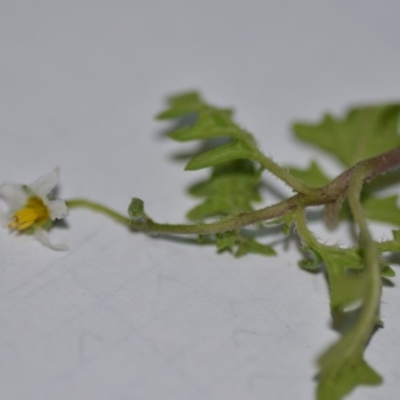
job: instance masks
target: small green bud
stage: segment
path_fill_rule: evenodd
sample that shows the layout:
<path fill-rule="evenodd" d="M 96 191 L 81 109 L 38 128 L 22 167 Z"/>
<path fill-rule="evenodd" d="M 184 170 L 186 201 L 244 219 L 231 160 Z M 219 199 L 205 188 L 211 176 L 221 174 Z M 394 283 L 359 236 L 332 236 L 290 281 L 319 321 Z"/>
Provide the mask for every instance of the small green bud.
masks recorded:
<path fill-rule="evenodd" d="M 128 208 L 128 213 L 131 218 L 135 220 L 142 218 L 145 216 L 144 209 L 144 201 L 138 198 L 132 198 Z"/>

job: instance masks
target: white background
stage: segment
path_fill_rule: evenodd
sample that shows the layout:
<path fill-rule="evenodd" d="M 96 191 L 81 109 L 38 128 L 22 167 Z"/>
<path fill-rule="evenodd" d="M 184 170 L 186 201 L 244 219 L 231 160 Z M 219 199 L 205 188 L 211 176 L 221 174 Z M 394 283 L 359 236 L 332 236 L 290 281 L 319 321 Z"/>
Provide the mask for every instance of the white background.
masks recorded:
<path fill-rule="evenodd" d="M 281 164 L 295 163 L 306 166 L 314 151 L 294 141 L 289 134 L 290 122 L 298 118 L 317 120 L 325 110 L 340 113 L 352 103 L 399 100 L 400 30 L 398 1 L 294 1 L 153 0 L 139 1 L 0 1 L 0 181 L 28 183 L 59 165 L 61 169 L 61 193 L 64 198 L 85 197 L 100 200 L 124 212 L 132 195 L 144 198 L 148 213 L 159 221 L 180 222 L 194 202 L 184 194 L 187 185 L 205 174 L 182 172 L 183 164 L 171 160 L 174 153 L 188 148 L 161 138 L 160 131 L 166 127 L 152 119 L 163 107 L 166 95 L 197 87 L 212 104 L 235 107 L 237 120 L 255 134 L 263 150 Z M 322 276 L 306 274 L 297 267 L 298 252 L 293 243 L 286 252 L 280 244 L 278 258 L 250 256 L 237 260 L 227 254 L 217 255 L 214 248 L 136 235 L 102 217 L 83 210 L 75 210 L 68 219 L 68 228 L 51 231 L 53 241 L 65 241 L 71 249 L 65 253 L 53 252 L 27 237 L 0 232 L 0 398 L 6 400 L 48 400 L 247 399 L 309 399 L 313 397 L 316 356 L 337 336 L 329 327 L 328 293 Z M 400 389 L 400 296 L 397 277 L 395 287 L 384 290 L 382 316 L 386 326 L 374 336 L 365 358 L 384 376 L 385 384 L 377 389 L 358 388 L 349 399 L 396 398 Z M 321 159 L 331 176 L 340 170 L 333 160 Z M 346 228 L 332 239 L 345 242 Z M 325 234 L 316 224 L 313 229 Z"/>

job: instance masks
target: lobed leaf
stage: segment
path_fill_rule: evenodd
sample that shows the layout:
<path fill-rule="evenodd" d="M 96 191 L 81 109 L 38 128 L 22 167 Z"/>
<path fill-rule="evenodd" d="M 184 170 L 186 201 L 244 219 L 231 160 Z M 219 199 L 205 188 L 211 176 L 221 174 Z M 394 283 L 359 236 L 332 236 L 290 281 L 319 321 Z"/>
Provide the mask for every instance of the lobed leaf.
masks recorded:
<path fill-rule="evenodd" d="M 204 198 L 203 202 L 193 208 L 188 212 L 187 217 L 192 220 L 200 220 L 211 217 L 220 216 L 226 216 L 252 210 L 252 203 L 262 200 L 259 191 L 261 170 L 257 171 L 252 162 L 245 160 L 236 160 L 236 161 L 218 165 L 214 168 L 210 177 L 204 181 L 194 185 L 189 188 L 189 192 L 192 196 Z"/>
<path fill-rule="evenodd" d="M 316 247 L 304 249 L 313 257 L 299 263 L 301 267 L 312 271 L 318 269 L 322 264 L 325 266 L 330 290 L 330 305 L 332 311 L 342 310 L 347 306 L 362 298 L 365 288 L 362 270 L 363 270 L 363 260 L 354 248 L 345 249 L 338 247 L 328 246 L 320 244 Z"/>
<path fill-rule="evenodd" d="M 322 149 L 338 159 L 344 166 L 349 167 L 360 161 L 380 154 L 400 146 L 399 126 L 400 104 L 387 104 L 385 105 L 374 105 L 355 108 L 351 109 L 343 118 L 337 118 L 328 114 L 318 123 L 313 124 L 307 123 L 294 123 L 293 128 L 295 136 L 299 139 Z"/>
<path fill-rule="evenodd" d="M 204 140 L 203 149 L 211 148 L 191 158 L 184 169 L 189 170 L 196 170 L 211 167 L 211 173 L 208 179 L 190 187 L 189 192 L 193 196 L 203 198 L 202 202 L 190 210 L 187 214 L 188 219 L 200 221 L 212 217 L 222 218 L 253 210 L 252 203 L 262 200 L 259 193 L 261 169 L 256 170 L 253 160 L 257 160 L 260 154 L 251 135 L 236 124 L 232 119 L 233 113 L 231 109 L 218 108 L 207 103 L 195 92 L 189 92 L 168 98 L 168 108 L 158 115 L 158 119 L 178 119 L 178 126 L 167 134 L 173 139 L 182 142 L 194 140 Z M 236 257 L 251 252 L 268 255 L 276 254 L 271 247 L 257 243 L 254 239 L 246 239 L 238 232 L 227 232 L 216 235 L 216 244 L 219 251 L 227 249 L 231 251 L 237 248 Z M 228 138 L 229 142 L 221 143 L 221 138 Z"/>

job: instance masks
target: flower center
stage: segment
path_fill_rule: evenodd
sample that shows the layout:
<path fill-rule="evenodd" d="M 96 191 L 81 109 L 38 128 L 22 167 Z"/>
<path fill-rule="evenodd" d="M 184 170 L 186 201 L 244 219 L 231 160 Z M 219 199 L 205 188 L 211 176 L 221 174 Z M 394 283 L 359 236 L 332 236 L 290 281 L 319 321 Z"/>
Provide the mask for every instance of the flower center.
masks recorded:
<path fill-rule="evenodd" d="M 13 229 L 21 231 L 26 229 L 30 227 L 35 224 L 41 225 L 47 221 L 50 217 L 48 209 L 41 199 L 37 197 L 32 197 L 28 199 L 25 207 L 15 212 L 9 225 L 9 229 Z"/>

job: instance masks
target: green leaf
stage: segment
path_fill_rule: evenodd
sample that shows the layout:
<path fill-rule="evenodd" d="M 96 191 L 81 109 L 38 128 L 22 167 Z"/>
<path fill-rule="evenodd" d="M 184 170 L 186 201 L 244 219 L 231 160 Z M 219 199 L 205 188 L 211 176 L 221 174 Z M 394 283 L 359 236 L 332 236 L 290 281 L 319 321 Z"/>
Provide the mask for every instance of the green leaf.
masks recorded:
<path fill-rule="evenodd" d="M 173 139 L 182 142 L 197 140 L 203 140 L 201 152 L 190 159 L 185 168 L 187 170 L 196 170 L 211 167 L 211 173 L 208 179 L 190 187 L 189 192 L 193 196 L 202 198 L 202 202 L 190 210 L 187 214 L 188 219 L 199 221 L 209 218 L 224 218 L 253 210 L 253 203 L 262 200 L 259 192 L 262 169 L 256 170 L 254 161 L 260 161 L 260 153 L 252 136 L 233 121 L 233 113 L 231 109 L 219 108 L 206 103 L 197 92 L 189 92 L 168 98 L 168 108 L 158 115 L 158 119 L 177 119 L 177 126 L 167 134 Z M 227 232 L 215 235 L 216 243 L 219 252 L 228 249 L 232 251 L 237 248 L 235 255 L 240 256 L 250 252 L 268 255 L 275 254 L 274 250 L 269 246 L 258 243 L 255 239 L 244 238 L 239 232 Z"/>
<path fill-rule="evenodd" d="M 160 113 L 155 117 L 158 119 L 178 119 L 189 115 L 203 113 L 208 114 L 211 119 L 217 125 L 222 124 L 222 127 L 233 115 L 233 110 L 229 108 L 221 108 L 212 106 L 208 104 L 203 100 L 198 92 L 193 91 L 191 92 L 185 92 L 167 98 L 168 108 Z"/>
<path fill-rule="evenodd" d="M 379 198 L 371 196 L 367 196 L 363 201 L 364 210 L 367 218 L 373 220 L 392 224 L 393 225 L 400 226 L 400 209 L 398 205 L 398 198 L 397 194 L 389 197 L 383 198 Z"/>
<path fill-rule="evenodd" d="M 190 187 L 189 193 L 196 197 L 205 198 L 203 202 L 190 210 L 186 216 L 191 220 L 201 220 L 209 217 L 230 215 L 252 210 L 252 203 L 260 201 L 261 197 L 259 193 L 260 179 L 260 175 L 261 171 L 256 171 L 253 163 L 247 160 L 237 160 L 237 161 L 221 164 L 215 167 L 211 175 L 208 179 Z"/>
<path fill-rule="evenodd" d="M 378 322 L 381 276 L 391 277 L 395 272 L 381 261 L 373 251 L 375 244 L 371 239 L 367 247 L 353 248 L 340 248 L 319 243 L 293 215 L 301 208 L 301 196 L 298 196 L 300 206 L 274 222 L 284 223 L 287 228 L 295 222 L 302 241 L 306 244 L 309 257 L 301 262 L 303 268 L 323 271 L 329 283 L 331 312 L 333 319 L 333 327 L 344 335 L 318 359 L 320 370 L 317 395 L 319 400 L 339 400 L 359 384 L 375 385 L 381 383 L 381 377 L 363 360 L 363 352 Z M 167 109 L 158 115 L 159 119 L 177 119 L 175 127 L 169 134 L 172 139 L 183 142 L 202 139 L 202 153 L 198 153 L 187 163 L 186 170 L 196 170 L 210 167 L 211 171 L 209 178 L 191 187 L 189 192 L 202 200 L 187 214 L 190 219 L 202 222 L 208 218 L 227 218 L 228 226 L 236 215 L 252 210 L 253 203 L 260 200 L 259 192 L 261 171 L 253 166 L 258 162 L 269 168 L 251 136 L 232 120 L 233 110 L 218 108 L 207 103 L 194 91 L 169 98 Z M 399 127 L 400 103 L 354 108 L 342 118 L 327 115 L 317 124 L 294 124 L 295 134 L 298 138 L 322 149 L 339 160 L 344 166 L 349 167 L 361 160 L 375 156 L 400 145 Z M 276 254 L 271 247 L 257 242 L 254 237 L 248 237 L 238 230 L 200 237 L 204 242 L 215 241 L 218 251 L 230 250 L 237 258 L 248 253 L 267 255 Z M 367 193 L 363 199 L 367 218 L 388 222 L 400 227 L 400 212 L 395 195 L 382 200 Z M 309 187 L 321 187 L 329 183 L 329 179 L 316 162 L 312 162 L 305 170 L 292 167 L 289 172 L 293 175 L 285 180 L 291 182 L 293 177 L 300 179 Z M 336 221 L 343 203 L 346 208 L 346 193 L 339 194 L 325 209 L 326 220 L 332 223 Z M 394 239 L 375 245 L 383 251 L 395 251 L 400 245 L 400 231 L 394 231 Z M 295 179 L 293 187 L 302 187 L 302 183 Z M 374 262 L 366 261 L 375 258 Z"/>
<path fill-rule="evenodd" d="M 321 244 L 316 248 L 308 248 L 304 249 L 313 257 L 300 261 L 300 266 L 305 269 L 313 271 L 319 268 L 323 262 L 325 266 L 329 283 L 330 295 L 330 302 L 331 310 L 335 311 L 342 310 L 347 306 L 361 299 L 364 293 L 365 283 L 362 271 L 363 269 L 363 260 L 354 248 L 345 249 L 331 246 L 326 246 Z"/>
<path fill-rule="evenodd" d="M 346 166 L 349 167 L 362 160 L 372 157 L 390 150 L 400 145 L 399 126 L 400 104 L 389 104 L 385 105 L 375 105 L 353 108 L 347 113 L 343 119 L 334 117 L 328 114 L 323 118 L 321 122 L 315 124 L 303 123 L 297 123 L 293 125 L 294 135 L 301 140 L 307 142 L 324 150 L 335 157 Z"/>
<path fill-rule="evenodd" d="M 187 92 L 174 96 L 169 97 L 167 100 L 169 107 L 164 111 L 160 113 L 155 117 L 158 119 L 174 119 L 193 113 L 200 111 L 204 108 L 204 104 L 200 96 L 197 92 L 193 91 L 191 92 Z"/>
<path fill-rule="evenodd" d="M 247 239 L 243 239 L 239 242 L 237 250 L 235 254 L 235 257 L 241 257 L 249 253 L 252 253 L 259 254 L 267 256 L 276 255 L 275 251 L 271 246 L 259 243 L 253 238 L 249 238 Z"/>
<path fill-rule="evenodd" d="M 238 126 L 234 124 L 230 117 L 232 113 L 230 110 L 223 110 L 206 108 L 203 110 L 198 112 L 196 121 L 191 125 L 174 130 L 167 135 L 173 139 L 181 142 L 194 140 L 207 139 L 221 137 L 234 137 L 240 133 Z"/>
<path fill-rule="evenodd" d="M 382 380 L 381 376 L 368 365 L 363 359 L 361 354 L 353 357 L 336 373 L 334 374 L 328 374 L 321 373 L 317 389 L 317 400 L 340 400 L 357 386 L 362 384 L 375 386 L 381 384 Z M 334 345 L 323 356 L 319 361 L 320 366 L 322 371 L 326 370 L 329 371 L 329 367 L 332 362 L 330 358 L 338 354 L 339 348 Z"/>
<path fill-rule="evenodd" d="M 341 270 L 339 269 L 335 271 L 329 271 L 330 306 L 333 311 L 344 311 L 348 306 L 352 306 L 360 301 L 365 293 L 365 278 L 362 272 L 355 273 L 350 270 Z"/>
<path fill-rule="evenodd" d="M 383 267 L 381 271 L 381 276 L 384 277 L 391 278 L 396 276 L 395 271 L 389 266 L 387 265 Z"/>
<path fill-rule="evenodd" d="M 330 180 L 315 161 L 312 161 L 307 169 L 300 169 L 293 167 L 289 167 L 289 170 L 292 175 L 302 180 L 307 185 L 314 188 L 318 187 L 322 187 L 330 182 Z"/>
<path fill-rule="evenodd" d="M 179 141 L 202 140 L 209 141 L 213 139 L 224 137 L 232 138 L 231 142 L 199 155 L 191 160 L 186 167 L 187 170 L 193 170 L 213 166 L 218 163 L 236 159 L 257 159 L 260 155 L 255 144 L 254 137 L 237 125 L 233 120 L 233 111 L 230 109 L 219 108 L 206 103 L 197 92 L 188 92 L 168 98 L 168 108 L 157 116 L 160 119 L 178 119 L 178 126 L 169 132 L 169 136 L 174 139 Z"/>
<path fill-rule="evenodd" d="M 357 249 L 342 249 L 323 245 L 310 238 L 313 242 L 319 257 L 325 264 L 329 281 L 331 305 L 334 326 L 341 331 L 345 329 L 343 336 L 326 351 L 318 360 L 320 371 L 318 377 L 317 399 L 322 400 L 340 400 L 358 385 L 362 384 L 371 385 L 381 384 L 382 379 L 363 359 L 363 353 L 368 341 L 379 322 L 377 312 L 379 301 L 379 288 L 381 284 L 375 280 L 375 274 L 373 270 L 364 268 L 364 261 Z M 347 306 L 351 306 L 356 303 L 360 308 L 349 312 Z M 348 318 L 340 321 L 347 314 Z M 348 323 L 344 327 L 343 322 Z"/>
<path fill-rule="evenodd" d="M 241 159 L 252 159 L 257 158 L 253 151 L 240 140 L 235 139 L 231 142 L 225 145 L 218 147 L 194 157 L 189 162 L 186 166 L 184 170 L 196 170 L 217 165 L 218 164 L 230 161 Z"/>

